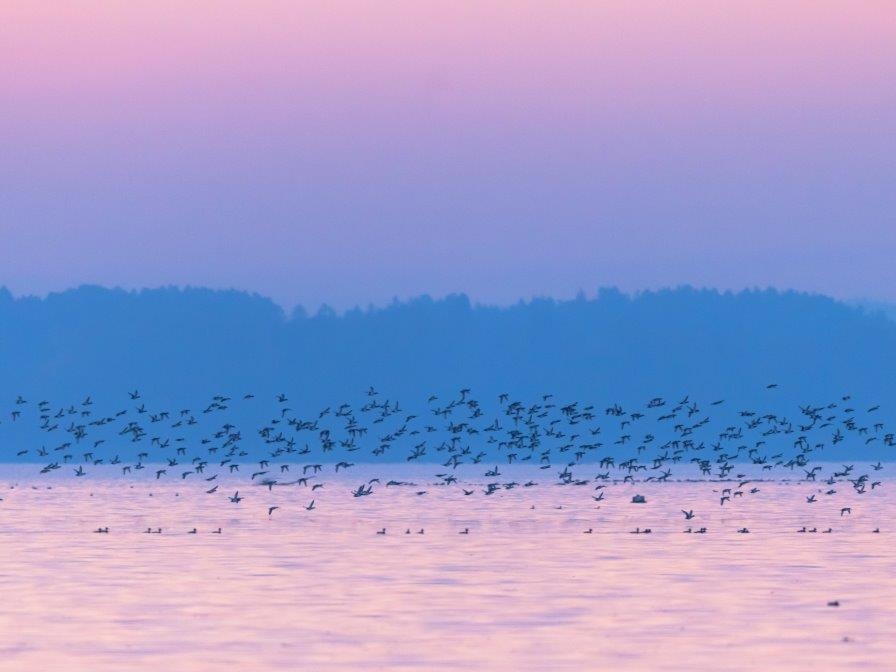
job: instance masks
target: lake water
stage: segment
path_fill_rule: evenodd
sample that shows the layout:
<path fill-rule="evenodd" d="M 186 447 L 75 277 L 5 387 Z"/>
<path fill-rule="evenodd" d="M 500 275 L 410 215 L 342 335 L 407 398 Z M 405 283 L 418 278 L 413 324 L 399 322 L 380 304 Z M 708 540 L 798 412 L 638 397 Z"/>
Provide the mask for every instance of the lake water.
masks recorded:
<path fill-rule="evenodd" d="M 465 496 L 460 486 L 377 487 L 372 497 L 353 498 L 349 491 L 361 474 L 311 492 L 310 487 L 254 488 L 241 481 L 225 482 L 214 496 L 190 484 L 59 478 L 50 481 L 20 472 L 6 472 L 0 509 L 0 670 L 426 670 L 891 670 L 896 669 L 896 548 L 892 481 L 860 497 L 848 490 L 809 506 L 804 496 L 824 486 L 801 483 L 761 483 L 757 494 L 719 506 L 720 483 L 617 484 L 606 487 L 606 501 L 594 502 L 593 489 L 544 484 L 486 495 Z M 706 535 L 681 534 L 686 525 L 709 528 Z M 243 502 L 230 504 L 231 488 L 240 488 Z M 634 493 L 646 495 L 647 504 L 630 504 Z M 629 534 L 636 527 L 651 527 L 651 535 Z M 795 532 L 803 525 L 819 528 L 816 534 Z M 686 522 L 680 509 L 695 510 L 694 520 Z M 147 526 L 162 528 L 162 534 L 142 534 Z M 109 534 L 91 533 L 97 526 L 109 526 Z"/>

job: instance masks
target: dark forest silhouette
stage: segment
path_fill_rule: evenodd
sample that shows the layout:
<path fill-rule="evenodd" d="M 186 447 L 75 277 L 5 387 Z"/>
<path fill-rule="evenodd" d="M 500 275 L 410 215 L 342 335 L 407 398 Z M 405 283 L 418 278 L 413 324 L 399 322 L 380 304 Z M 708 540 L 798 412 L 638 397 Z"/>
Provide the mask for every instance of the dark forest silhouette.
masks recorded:
<path fill-rule="evenodd" d="M 10 402 L 18 394 L 62 404 L 75 403 L 88 394 L 112 405 L 136 387 L 148 398 L 164 404 L 197 404 L 210 395 L 254 393 L 259 397 L 287 391 L 294 408 L 310 410 L 356 398 L 371 384 L 409 407 L 422 403 L 430 393 L 449 394 L 468 386 L 482 399 L 507 391 L 524 399 L 547 393 L 598 405 L 641 404 L 653 397 L 690 395 L 705 402 L 723 396 L 740 405 L 767 404 L 766 383 L 777 382 L 781 409 L 799 403 L 821 403 L 849 393 L 861 404 L 882 404 L 882 414 L 896 407 L 896 324 L 883 316 L 820 296 L 768 290 L 731 293 L 683 288 L 627 296 L 615 290 L 601 290 L 596 298 L 561 301 L 539 299 L 507 307 L 475 306 L 462 294 L 435 301 L 427 296 L 381 308 L 351 310 L 340 316 L 326 307 L 311 317 L 299 308 L 289 316 L 271 300 L 244 292 L 165 288 L 134 292 L 87 286 L 41 298 L 17 298 L 0 289 L 0 398 Z"/>

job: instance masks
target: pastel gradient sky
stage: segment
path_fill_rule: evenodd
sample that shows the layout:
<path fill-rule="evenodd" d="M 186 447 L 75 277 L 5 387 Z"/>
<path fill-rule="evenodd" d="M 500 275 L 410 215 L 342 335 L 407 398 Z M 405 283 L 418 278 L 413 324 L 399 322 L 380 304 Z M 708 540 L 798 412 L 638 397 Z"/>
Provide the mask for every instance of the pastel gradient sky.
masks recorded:
<path fill-rule="evenodd" d="M 818 291 L 846 298 L 896 299 L 896 5 L 893 1 L 757 0 L 748 1 L 388 0 L 151 0 L 3 0 L 0 13 L 0 280 L 15 293 L 43 293 L 87 282 L 128 287 L 186 284 L 253 289 L 287 304 L 347 306 L 420 294 L 465 291 L 478 300 L 503 303 L 534 295 L 568 296 L 609 284 L 632 290 L 685 283 L 723 288 L 774 286 Z"/>

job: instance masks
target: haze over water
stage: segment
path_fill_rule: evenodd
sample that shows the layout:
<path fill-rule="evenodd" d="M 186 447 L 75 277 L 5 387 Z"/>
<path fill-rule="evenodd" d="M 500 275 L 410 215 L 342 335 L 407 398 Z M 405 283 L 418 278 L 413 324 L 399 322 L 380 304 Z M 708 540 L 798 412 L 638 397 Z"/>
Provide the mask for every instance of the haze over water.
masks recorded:
<path fill-rule="evenodd" d="M 0 552 L 5 559 L 0 588 L 7 597 L 0 608 L 0 669 L 131 670 L 293 669 L 306 670 L 410 669 L 571 670 L 887 669 L 896 656 L 891 624 L 896 622 L 896 546 L 888 525 L 895 500 L 890 480 L 870 494 L 807 506 L 804 495 L 819 485 L 803 482 L 757 483 L 762 495 L 719 507 L 720 482 L 607 485 L 607 501 L 593 502 L 591 488 L 561 487 L 548 481 L 487 497 L 462 495 L 471 482 L 448 486 L 427 485 L 420 470 L 396 468 L 392 475 L 416 481 L 413 487 L 383 488 L 360 500 L 350 495 L 350 483 L 365 476 L 361 465 L 349 480 L 331 480 L 313 494 L 317 508 L 304 510 L 313 495 L 306 487 L 249 488 L 244 481 L 223 482 L 222 488 L 239 487 L 246 500 L 227 508 L 195 485 L 109 478 L 35 477 L 25 465 L 3 468 L 7 488 L 0 503 Z M 709 528 L 706 535 L 681 534 L 690 525 Z M 685 522 L 679 510 L 694 508 L 695 519 Z M 634 493 L 646 495 L 647 504 L 630 504 Z M 840 518 L 839 507 L 851 504 L 855 513 Z M 817 526 L 818 534 L 796 533 L 801 526 Z M 653 529 L 650 535 L 629 534 L 636 527 Z M 162 527 L 162 535 L 141 533 L 148 527 Z M 108 525 L 109 535 L 90 531 Z M 266 506 L 281 505 L 269 518 Z M 507 474 L 527 478 L 525 469 Z"/>

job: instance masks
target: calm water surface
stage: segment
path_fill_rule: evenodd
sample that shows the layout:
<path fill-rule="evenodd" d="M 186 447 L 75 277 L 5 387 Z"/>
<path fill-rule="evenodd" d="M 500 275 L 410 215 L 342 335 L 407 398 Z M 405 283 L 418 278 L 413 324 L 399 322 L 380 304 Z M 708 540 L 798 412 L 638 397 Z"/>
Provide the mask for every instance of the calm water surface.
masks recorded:
<path fill-rule="evenodd" d="M 896 670 L 896 545 L 893 482 L 861 497 L 848 494 L 810 506 L 804 503 L 812 484 L 761 484 L 761 493 L 721 508 L 715 483 L 622 484 L 607 488 L 607 501 L 593 502 L 591 489 L 546 485 L 466 498 L 459 487 L 378 488 L 371 497 L 351 498 L 348 483 L 331 483 L 313 493 L 301 486 L 268 490 L 236 482 L 222 484 L 221 492 L 238 487 L 247 498 L 237 506 L 194 485 L 56 479 L 52 482 L 7 473 L 0 512 L 0 670 L 435 670 L 479 669 L 496 670 Z M 802 525 L 834 528 L 833 534 L 796 534 Z M 707 535 L 681 534 L 686 524 L 710 528 Z M 647 495 L 646 505 L 628 503 L 634 492 Z M 695 519 L 686 523 L 679 509 L 695 509 Z M 652 535 L 629 535 L 635 527 L 651 527 Z M 163 528 L 162 535 L 141 534 L 147 526 Z M 839 509 L 851 503 L 854 513 L 840 518 Z M 90 532 L 108 524 L 109 535 Z M 281 506 L 268 517 L 267 506 Z M 313 497 L 316 509 L 304 510 Z"/>

